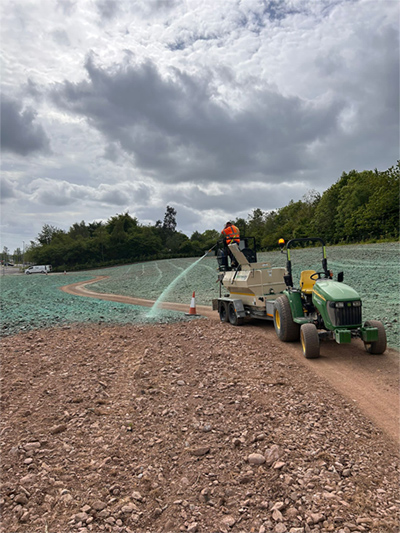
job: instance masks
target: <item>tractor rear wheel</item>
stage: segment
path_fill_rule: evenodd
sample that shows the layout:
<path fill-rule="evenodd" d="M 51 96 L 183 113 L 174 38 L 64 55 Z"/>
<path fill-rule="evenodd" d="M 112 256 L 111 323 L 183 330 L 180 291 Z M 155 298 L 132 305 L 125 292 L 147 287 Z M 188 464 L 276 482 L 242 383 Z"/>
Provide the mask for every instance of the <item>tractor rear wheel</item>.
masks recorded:
<path fill-rule="evenodd" d="M 312 359 L 320 357 L 320 343 L 317 329 L 315 325 L 310 323 L 306 323 L 301 326 L 300 331 L 300 338 L 302 347 L 303 355 L 308 359 Z"/>
<path fill-rule="evenodd" d="M 386 332 L 383 324 L 379 321 L 374 320 L 370 320 L 365 322 L 364 327 L 376 327 L 378 330 L 378 339 L 370 343 L 363 342 L 367 352 L 371 354 L 382 354 L 385 352 L 387 345 Z"/>
<path fill-rule="evenodd" d="M 219 302 L 219 313 L 220 321 L 226 323 L 224 322 L 228 322 L 228 314 L 227 303 L 223 301 L 221 302 Z"/>
<path fill-rule="evenodd" d="M 274 307 L 274 326 L 278 337 L 281 341 L 288 342 L 298 341 L 300 332 L 300 326 L 293 321 L 289 300 L 286 296 L 281 296 L 276 299 Z"/>
<path fill-rule="evenodd" d="M 244 319 L 240 317 L 238 317 L 233 303 L 230 303 L 228 307 L 228 316 L 230 324 L 234 326 L 239 326 L 243 324 L 244 323 Z"/>

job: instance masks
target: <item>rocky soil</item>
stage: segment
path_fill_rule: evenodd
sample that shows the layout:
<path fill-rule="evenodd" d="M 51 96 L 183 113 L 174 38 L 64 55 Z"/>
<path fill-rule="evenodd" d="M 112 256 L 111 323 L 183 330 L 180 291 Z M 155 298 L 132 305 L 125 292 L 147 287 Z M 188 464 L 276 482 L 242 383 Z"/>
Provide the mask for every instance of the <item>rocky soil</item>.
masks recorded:
<path fill-rule="evenodd" d="M 102 325 L 76 326 L 22 333 L 2 338 L 1 407 L 2 506 L 1 531 L 5 533 L 134 532 L 290 533 L 361 532 L 392 533 L 399 531 L 398 453 L 395 442 L 374 426 L 356 407 L 333 389 L 328 382 L 291 357 L 286 344 L 268 341 L 263 328 L 251 325 L 238 329 L 209 319 L 174 324 L 123 326 Z"/>

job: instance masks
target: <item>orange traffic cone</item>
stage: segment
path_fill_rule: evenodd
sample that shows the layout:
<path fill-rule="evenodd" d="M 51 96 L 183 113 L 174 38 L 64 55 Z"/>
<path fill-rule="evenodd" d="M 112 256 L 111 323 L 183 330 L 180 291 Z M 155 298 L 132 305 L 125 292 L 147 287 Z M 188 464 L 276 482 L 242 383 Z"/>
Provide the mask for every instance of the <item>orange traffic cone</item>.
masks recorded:
<path fill-rule="evenodd" d="M 189 313 L 184 313 L 187 315 L 197 316 L 195 300 L 195 291 L 193 291 L 193 293 L 190 306 Z"/>

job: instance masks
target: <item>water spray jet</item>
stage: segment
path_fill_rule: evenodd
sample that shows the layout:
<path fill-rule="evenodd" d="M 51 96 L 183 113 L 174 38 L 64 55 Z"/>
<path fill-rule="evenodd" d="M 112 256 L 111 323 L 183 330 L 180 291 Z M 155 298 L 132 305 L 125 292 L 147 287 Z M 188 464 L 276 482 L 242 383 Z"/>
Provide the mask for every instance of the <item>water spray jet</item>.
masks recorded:
<path fill-rule="evenodd" d="M 148 313 L 147 312 L 146 317 L 151 318 L 155 318 L 158 314 L 159 310 L 159 306 L 165 299 L 167 295 L 175 286 L 181 279 L 183 277 L 191 270 L 203 259 L 218 245 L 216 244 L 206 252 L 198 259 L 178 275 L 166 288 L 161 294 L 155 302 Z"/>

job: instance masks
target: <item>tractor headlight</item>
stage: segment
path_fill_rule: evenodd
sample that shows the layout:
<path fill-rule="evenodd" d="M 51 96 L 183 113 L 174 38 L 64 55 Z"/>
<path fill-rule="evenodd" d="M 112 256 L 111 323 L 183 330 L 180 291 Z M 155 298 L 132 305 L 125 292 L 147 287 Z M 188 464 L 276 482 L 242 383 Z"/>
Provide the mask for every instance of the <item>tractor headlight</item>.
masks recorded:
<path fill-rule="evenodd" d="M 362 304 L 360 300 L 356 301 L 345 301 L 333 302 L 335 301 L 328 302 L 329 307 L 332 308 L 341 309 L 346 308 L 357 307 L 361 307 Z"/>

